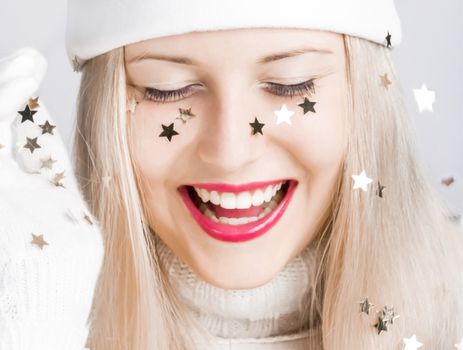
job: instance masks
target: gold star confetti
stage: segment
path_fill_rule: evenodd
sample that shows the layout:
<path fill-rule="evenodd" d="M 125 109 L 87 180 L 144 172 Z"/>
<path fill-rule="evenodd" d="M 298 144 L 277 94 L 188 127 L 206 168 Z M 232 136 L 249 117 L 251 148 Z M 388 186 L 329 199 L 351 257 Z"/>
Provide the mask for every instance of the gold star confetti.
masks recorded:
<path fill-rule="evenodd" d="M 56 187 L 60 186 L 64 188 L 65 187 L 60 181 L 65 177 L 64 175 L 64 171 L 60 173 L 56 173 L 52 181 L 52 182 Z"/>
<path fill-rule="evenodd" d="M 57 127 L 56 126 L 49 123 L 48 120 L 44 123 L 46 124 L 39 125 L 42 129 L 42 134 L 48 133 L 52 135 L 54 135 L 53 132 L 53 128 Z"/>
<path fill-rule="evenodd" d="M 387 89 L 388 90 L 389 85 L 393 84 L 392 83 L 388 78 L 387 73 L 385 73 L 382 77 L 380 74 L 381 81 L 381 85 Z"/>
<path fill-rule="evenodd" d="M 39 97 L 34 98 L 36 99 L 31 98 L 29 99 L 28 104 L 30 109 L 35 109 L 41 106 L 38 103 L 38 101 Z"/>
<path fill-rule="evenodd" d="M 42 165 L 41 165 L 40 169 L 45 168 L 47 168 L 51 170 L 53 166 L 53 163 L 57 162 L 57 160 L 53 160 L 50 155 L 50 157 L 46 160 L 42 159 L 41 160 Z"/>
<path fill-rule="evenodd" d="M 43 247 L 44 246 L 49 244 L 43 239 L 43 234 L 41 235 L 36 235 L 32 234 L 33 238 L 33 241 L 32 239 L 31 244 L 34 244 L 37 245 L 42 251 Z"/>
<path fill-rule="evenodd" d="M 360 310 L 361 314 L 363 312 L 369 315 L 370 309 L 371 308 L 375 305 L 373 304 L 368 301 L 368 297 L 367 296 L 364 300 L 359 303 L 360 305 Z"/>
<path fill-rule="evenodd" d="M 93 221 L 92 221 L 90 216 L 84 212 L 84 219 L 91 225 L 93 225 Z"/>
<path fill-rule="evenodd" d="M 448 178 L 443 178 L 441 181 L 442 184 L 446 186 L 449 186 L 455 182 L 455 181 L 454 177 L 446 177 Z"/>
<path fill-rule="evenodd" d="M 27 142 L 23 147 L 28 149 L 33 153 L 35 149 L 40 148 L 41 148 L 41 146 L 37 144 L 37 137 L 32 139 L 26 136 Z"/>
<path fill-rule="evenodd" d="M 191 108 L 192 110 L 191 106 L 190 108 L 186 109 L 179 108 L 179 113 L 180 113 L 176 118 L 176 119 L 180 119 L 185 123 L 188 121 L 186 120 L 192 119 L 190 118 L 197 116 L 191 112 Z"/>

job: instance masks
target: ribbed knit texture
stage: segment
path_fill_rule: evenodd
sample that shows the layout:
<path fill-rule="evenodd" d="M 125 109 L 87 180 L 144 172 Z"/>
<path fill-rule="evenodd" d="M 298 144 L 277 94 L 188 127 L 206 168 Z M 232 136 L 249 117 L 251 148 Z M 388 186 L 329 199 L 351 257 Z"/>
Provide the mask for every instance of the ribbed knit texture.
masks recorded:
<path fill-rule="evenodd" d="M 28 121 L 21 123 L 19 115 L 0 120 L 0 144 L 4 145 L 0 150 L 0 350 L 83 350 L 85 346 L 89 330 L 88 317 L 90 313 L 96 283 L 103 259 L 103 241 L 98 224 L 90 214 L 76 183 L 64 145 L 56 128 L 53 134 L 42 134 L 38 125 L 47 121 L 54 124 L 40 100 L 41 105 L 34 116 L 34 122 Z M 43 147 L 32 152 L 23 147 L 26 136 L 36 140 Z M 52 169 L 40 168 L 40 161 L 51 155 L 55 161 Z M 57 186 L 50 182 L 55 174 L 64 171 L 65 176 L 61 181 L 65 187 Z M 33 235 L 41 235 L 48 244 L 41 247 L 31 243 Z M 87 213 L 93 224 L 83 218 Z"/>
<path fill-rule="evenodd" d="M 304 301 L 307 297 L 307 291 L 309 284 L 309 279 L 315 255 L 313 249 L 310 245 L 284 267 L 272 280 L 257 288 L 236 290 L 229 290 L 218 288 L 199 279 L 189 266 L 182 262 L 157 235 L 155 239 L 158 254 L 162 263 L 168 272 L 169 279 L 179 297 L 192 311 L 198 322 L 208 330 L 215 339 L 217 344 L 231 345 L 235 344 L 234 350 L 240 344 L 239 349 L 247 349 L 244 344 L 262 344 L 273 344 L 271 349 L 278 349 L 276 343 L 281 342 L 281 349 L 297 349 L 286 344 L 285 340 L 296 340 L 300 338 L 320 336 L 319 328 L 299 331 L 297 322 Z M 212 349 L 222 349 L 220 346 Z"/>

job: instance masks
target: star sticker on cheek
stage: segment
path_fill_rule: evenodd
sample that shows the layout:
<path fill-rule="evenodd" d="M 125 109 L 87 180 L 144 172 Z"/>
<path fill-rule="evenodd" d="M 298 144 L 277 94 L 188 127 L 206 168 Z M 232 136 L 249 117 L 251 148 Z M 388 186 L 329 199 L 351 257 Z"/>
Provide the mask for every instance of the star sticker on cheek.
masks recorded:
<path fill-rule="evenodd" d="M 303 108 L 304 115 L 310 111 L 315 113 L 314 104 L 315 106 L 316 102 L 311 102 L 307 97 L 304 98 L 304 102 L 300 104 L 297 105 Z"/>
<path fill-rule="evenodd" d="M 53 132 L 53 128 L 57 127 L 56 126 L 49 123 L 48 120 L 44 123 L 45 124 L 39 125 L 42 129 L 42 134 L 48 133 L 52 135 L 54 135 Z"/>
<path fill-rule="evenodd" d="M 18 111 L 18 112 L 22 117 L 21 123 L 23 123 L 28 120 L 34 123 L 33 116 L 38 111 L 31 110 L 29 107 L 29 105 L 26 105 L 25 109 L 22 111 Z"/>
<path fill-rule="evenodd" d="M 252 131 L 252 135 L 259 133 L 263 135 L 262 129 L 265 124 L 261 123 L 260 124 L 255 116 L 255 119 L 253 123 L 249 123 L 253 129 Z"/>
<path fill-rule="evenodd" d="M 357 189 L 360 188 L 364 191 L 367 192 L 367 185 L 374 181 L 373 180 L 367 177 L 365 171 L 366 170 L 363 170 L 360 175 L 352 175 L 353 180 L 354 178 L 355 183 L 353 187 L 353 189 Z"/>
<path fill-rule="evenodd" d="M 284 103 L 280 110 L 274 111 L 274 113 L 277 117 L 277 125 L 281 124 L 281 123 L 285 122 L 290 125 L 291 125 L 291 121 L 290 117 L 296 112 L 288 110 L 285 104 Z"/>
<path fill-rule="evenodd" d="M 180 135 L 173 129 L 174 127 L 174 123 L 172 123 L 168 126 L 166 126 L 162 124 L 163 132 L 158 136 L 161 137 L 167 137 L 168 141 L 170 142 L 173 136 L 176 135 Z"/>
<path fill-rule="evenodd" d="M 197 116 L 191 112 L 191 108 L 185 109 L 179 108 L 179 114 L 176 118 L 176 119 L 180 119 L 185 123 L 190 119 L 193 117 Z"/>

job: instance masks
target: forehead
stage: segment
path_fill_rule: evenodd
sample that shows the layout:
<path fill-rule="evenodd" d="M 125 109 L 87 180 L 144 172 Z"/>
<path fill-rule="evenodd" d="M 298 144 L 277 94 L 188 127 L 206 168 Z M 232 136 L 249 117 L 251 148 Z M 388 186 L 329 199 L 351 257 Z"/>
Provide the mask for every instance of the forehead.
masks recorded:
<path fill-rule="evenodd" d="M 331 52 L 336 55 L 344 55 L 344 43 L 342 34 L 326 31 L 285 28 L 249 28 L 243 29 L 208 31 L 194 32 L 150 39 L 125 46 L 125 52 L 126 60 L 130 61 L 138 56 L 151 52 L 169 55 L 177 54 L 192 57 L 201 57 L 201 53 L 206 51 L 209 56 L 212 51 L 225 55 L 235 55 L 242 58 L 248 56 L 252 57 L 261 55 L 262 53 L 302 49 L 324 52 Z"/>

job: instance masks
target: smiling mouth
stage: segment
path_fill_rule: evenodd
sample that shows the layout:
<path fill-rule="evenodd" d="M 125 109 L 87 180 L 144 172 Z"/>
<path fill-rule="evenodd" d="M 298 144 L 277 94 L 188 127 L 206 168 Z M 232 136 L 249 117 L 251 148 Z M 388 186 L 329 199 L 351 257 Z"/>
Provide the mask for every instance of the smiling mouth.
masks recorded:
<path fill-rule="evenodd" d="M 242 225 L 259 220 L 268 215 L 276 208 L 287 194 L 290 180 L 288 180 L 275 187 L 273 193 L 265 195 L 261 188 L 261 193 L 257 194 L 256 191 L 250 191 L 248 198 L 248 203 L 241 202 L 241 205 L 236 205 L 225 204 L 223 200 L 210 200 L 204 201 L 204 196 L 200 197 L 199 191 L 192 186 L 186 186 L 188 194 L 195 206 L 205 217 L 214 222 L 229 225 Z M 251 196 L 251 202 L 249 202 L 249 195 Z"/>

